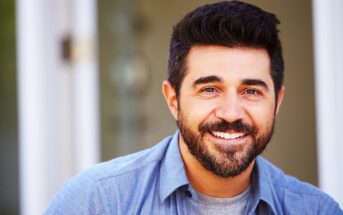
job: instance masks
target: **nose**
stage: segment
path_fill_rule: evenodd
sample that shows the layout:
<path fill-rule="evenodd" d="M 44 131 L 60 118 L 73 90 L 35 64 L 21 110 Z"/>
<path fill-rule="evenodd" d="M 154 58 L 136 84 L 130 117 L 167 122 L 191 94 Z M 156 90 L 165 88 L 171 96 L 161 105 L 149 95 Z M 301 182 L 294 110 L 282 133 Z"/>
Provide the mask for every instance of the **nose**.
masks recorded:
<path fill-rule="evenodd" d="M 224 97 L 219 102 L 217 107 L 215 110 L 215 116 L 224 120 L 228 122 L 234 122 L 238 120 L 242 120 L 243 119 L 244 111 L 242 104 L 237 95 L 228 95 Z"/>

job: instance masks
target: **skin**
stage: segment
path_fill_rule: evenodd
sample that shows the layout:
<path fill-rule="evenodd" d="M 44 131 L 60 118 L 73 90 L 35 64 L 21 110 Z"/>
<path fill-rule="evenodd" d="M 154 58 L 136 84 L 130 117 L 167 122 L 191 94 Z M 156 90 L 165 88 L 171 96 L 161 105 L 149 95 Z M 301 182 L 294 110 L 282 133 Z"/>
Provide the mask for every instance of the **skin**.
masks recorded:
<path fill-rule="evenodd" d="M 274 85 L 270 73 L 270 57 L 265 49 L 238 47 L 233 48 L 207 45 L 209 46 L 196 46 L 192 47 L 187 57 L 186 74 L 181 86 L 178 99 L 174 89 L 167 80 L 163 82 L 162 91 L 171 112 L 175 120 L 179 120 L 179 111 L 181 110 L 183 120 L 192 131 L 197 132 L 199 124 L 206 122 L 215 122 L 219 120 L 224 120 L 228 122 L 242 121 L 257 128 L 257 136 L 265 134 L 273 125 L 275 116 L 281 104 L 284 92 L 284 87 L 278 93 L 278 102 L 275 107 L 275 100 Z M 215 197 L 224 198 L 236 196 L 246 190 L 250 183 L 250 178 L 255 160 L 250 164 L 246 170 L 233 177 L 221 177 L 209 171 L 189 152 L 188 147 L 180 134 L 179 147 L 186 170 L 187 176 L 193 188 L 206 195 Z M 210 133 L 206 133 L 201 144 L 222 163 L 228 162 L 216 146 L 237 149 L 234 156 L 238 161 L 247 151 L 247 147 L 253 140 L 250 134 L 234 139 L 225 139 L 217 137 Z M 225 132 L 229 134 L 235 134 L 234 130 Z"/>

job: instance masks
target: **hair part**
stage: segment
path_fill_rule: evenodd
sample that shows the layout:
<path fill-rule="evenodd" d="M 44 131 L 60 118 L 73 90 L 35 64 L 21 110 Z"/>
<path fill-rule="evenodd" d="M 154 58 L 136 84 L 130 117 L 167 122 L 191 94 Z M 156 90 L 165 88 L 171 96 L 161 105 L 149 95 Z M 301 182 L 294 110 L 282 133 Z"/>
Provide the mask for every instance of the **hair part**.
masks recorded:
<path fill-rule="evenodd" d="M 277 26 L 280 22 L 275 15 L 267 12 L 253 5 L 237 1 L 224 1 L 218 3 L 202 5 L 189 13 L 180 21 L 174 26 L 169 49 L 168 68 L 168 80 L 176 92 L 177 97 L 179 96 L 181 85 L 187 71 L 186 64 L 188 53 L 193 46 L 202 45 L 216 45 L 228 47 L 241 47 L 262 48 L 267 50 L 271 61 L 271 76 L 274 84 L 275 96 L 276 102 L 278 93 L 283 84 L 284 70 L 284 64 L 280 39 L 279 39 Z"/>

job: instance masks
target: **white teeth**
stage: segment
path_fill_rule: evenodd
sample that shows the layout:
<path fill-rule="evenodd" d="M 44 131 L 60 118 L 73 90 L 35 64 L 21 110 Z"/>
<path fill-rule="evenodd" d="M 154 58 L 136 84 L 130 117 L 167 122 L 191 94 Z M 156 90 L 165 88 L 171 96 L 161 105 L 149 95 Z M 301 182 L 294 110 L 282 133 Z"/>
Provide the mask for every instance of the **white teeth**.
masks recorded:
<path fill-rule="evenodd" d="M 246 134 L 242 133 L 233 133 L 229 134 L 231 133 L 219 132 L 212 132 L 213 135 L 220 138 L 227 139 L 236 139 L 244 136 Z"/>

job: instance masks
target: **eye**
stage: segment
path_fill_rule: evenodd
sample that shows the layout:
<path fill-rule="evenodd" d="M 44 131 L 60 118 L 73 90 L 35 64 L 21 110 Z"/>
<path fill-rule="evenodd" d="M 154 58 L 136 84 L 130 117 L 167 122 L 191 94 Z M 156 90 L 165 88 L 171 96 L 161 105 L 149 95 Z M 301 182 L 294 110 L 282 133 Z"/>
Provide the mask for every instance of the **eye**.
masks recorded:
<path fill-rule="evenodd" d="M 215 97 L 220 93 L 220 90 L 218 88 L 211 86 L 208 86 L 201 88 L 198 94 L 202 97 L 210 98 Z"/>
<path fill-rule="evenodd" d="M 250 89 L 246 89 L 243 93 L 244 94 L 253 96 L 257 96 L 262 95 L 262 92 L 256 89 L 254 89 L 248 88 Z"/>
<path fill-rule="evenodd" d="M 247 89 L 246 92 L 246 94 L 250 94 L 253 95 L 258 94 L 260 93 L 256 90 L 252 89 Z"/>
<path fill-rule="evenodd" d="M 201 88 L 201 92 L 209 93 L 213 93 L 217 92 L 217 89 L 213 87 L 206 87 L 202 89 Z"/>

